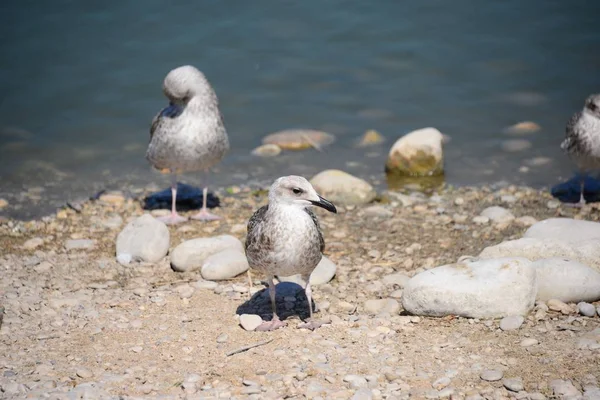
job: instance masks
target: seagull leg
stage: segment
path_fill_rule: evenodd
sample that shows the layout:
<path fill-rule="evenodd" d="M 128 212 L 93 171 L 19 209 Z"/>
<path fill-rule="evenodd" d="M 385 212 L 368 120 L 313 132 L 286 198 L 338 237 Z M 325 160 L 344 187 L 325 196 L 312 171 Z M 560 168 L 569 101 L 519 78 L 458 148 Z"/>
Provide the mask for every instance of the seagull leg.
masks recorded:
<path fill-rule="evenodd" d="M 247 275 L 249 283 L 248 297 L 249 301 L 252 297 L 253 282 L 252 281 L 251 271 L 249 268 L 247 271 Z"/>
<path fill-rule="evenodd" d="M 310 275 L 306 276 L 302 276 L 306 283 L 305 293 L 307 298 L 309 309 L 309 321 L 298 325 L 298 328 L 303 329 L 307 329 L 314 330 L 320 327 L 323 323 L 315 320 L 313 317 L 312 296 L 312 292 L 310 284 Z"/>
<path fill-rule="evenodd" d="M 221 217 L 213 214 L 209 212 L 206 205 L 207 205 L 207 190 L 206 186 L 203 190 L 203 205 L 201 210 L 195 215 L 191 217 L 192 219 L 204 221 L 212 221 L 221 219 Z"/>
<path fill-rule="evenodd" d="M 273 315 L 272 320 L 267 322 L 264 322 L 255 329 L 257 331 L 271 331 L 286 326 L 286 322 L 281 321 L 277 315 L 276 310 L 276 291 L 274 282 L 272 276 L 268 278 L 269 288 L 269 292 L 271 303 Z"/>
<path fill-rule="evenodd" d="M 579 202 L 575 203 L 566 203 L 564 204 L 568 207 L 578 208 L 582 208 L 584 207 L 586 203 L 584 195 L 585 177 L 585 173 L 581 173 L 580 178 L 580 198 Z"/>
<path fill-rule="evenodd" d="M 177 176 L 175 173 L 171 173 L 171 183 L 172 203 L 171 212 L 169 216 L 158 217 L 157 219 L 163 222 L 168 225 L 172 225 L 180 223 L 187 221 L 187 218 L 179 215 L 176 211 L 177 182 Z"/>

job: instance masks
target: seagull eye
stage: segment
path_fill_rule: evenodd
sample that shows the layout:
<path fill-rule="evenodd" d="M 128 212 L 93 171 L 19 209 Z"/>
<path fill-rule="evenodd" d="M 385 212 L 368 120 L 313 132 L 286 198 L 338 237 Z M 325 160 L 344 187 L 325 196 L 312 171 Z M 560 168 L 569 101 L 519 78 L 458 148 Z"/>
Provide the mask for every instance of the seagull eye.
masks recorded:
<path fill-rule="evenodd" d="M 298 195 L 304 192 L 303 191 L 303 190 L 299 188 L 293 188 L 292 190 L 294 194 Z"/>

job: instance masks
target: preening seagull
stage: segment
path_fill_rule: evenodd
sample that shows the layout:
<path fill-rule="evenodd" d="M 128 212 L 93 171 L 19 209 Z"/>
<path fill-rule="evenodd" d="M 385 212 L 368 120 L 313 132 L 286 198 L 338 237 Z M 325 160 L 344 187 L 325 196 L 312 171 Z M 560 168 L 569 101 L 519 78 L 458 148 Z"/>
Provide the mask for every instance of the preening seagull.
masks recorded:
<path fill-rule="evenodd" d="M 218 106 L 217 96 L 204 74 L 195 67 L 187 65 L 171 70 L 164 79 L 163 91 L 170 102 L 169 106 L 160 111 L 153 119 L 150 132 L 150 142 L 147 150 L 146 157 L 153 167 L 164 173 L 171 173 L 172 208 L 170 215 L 159 219 L 168 224 L 175 224 L 188 220 L 176 212 L 177 175 L 184 172 L 201 171 L 205 172 L 220 161 L 229 149 L 229 139 Z M 207 189 L 205 184 L 203 191 L 203 206 L 200 212 L 191 218 L 201 220 L 213 220 L 221 218 L 208 212 L 206 205 Z"/>
<path fill-rule="evenodd" d="M 595 94 L 589 96 L 586 100 L 582 111 L 575 113 L 568 122 L 566 129 L 566 136 L 560 147 L 574 160 L 578 167 L 580 174 L 580 180 L 581 194 L 578 206 L 582 206 L 585 204 L 584 189 L 585 174 L 600 168 L 600 94 Z"/>
<path fill-rule="evenodd" d="M 310 276 L 321 259 L 325 244 L 317 217 L 309 208 L 315 205 L 337 214 L 335 206 L 329 201 L 320 196 L 305 178 L 298 176 L 279 177 L 272 185 L 269 191 L 268 204 L 258 209 L 249 220 L 248 224 L 246 244 L 246 253 L 250 267 L 266 275 L 268 282 L 273 314 L 272 321 L 262 323 L 256 330 L 263 331 L 273 330 L 287 325 L 277 317 L 276 309 L 274 277 L 300 274 L 306 283 L 305 291 L 310 311 L 310 320 L 298 326 L 301 328 L 316 329 L 322 324 L 313 319 L 312 299 Z"/>

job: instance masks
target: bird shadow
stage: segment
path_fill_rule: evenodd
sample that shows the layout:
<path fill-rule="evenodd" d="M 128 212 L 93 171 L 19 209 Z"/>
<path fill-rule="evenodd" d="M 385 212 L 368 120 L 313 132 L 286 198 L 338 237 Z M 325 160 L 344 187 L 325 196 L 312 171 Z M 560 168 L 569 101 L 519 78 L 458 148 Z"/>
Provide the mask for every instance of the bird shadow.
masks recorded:
<path fill-rule="evenodd" d="M 281 320 L 296 316 L 303 320 L 309 318 L 310 313 L 306 296 L 303 288 L 299 284 L 291 282 L 281 282 L 275 285 L 276 291 L 276 304 L 277 314 Z M 248 300 L 239 306 L 236 311 L 237 315 L 246 314 L 257 314 L 264 320 L 268 321 L 272 319 L 272 310 L 270 297 L 268 288 L 264 288 L 256 293 Z M 313 310 L 315 309 L 315 304 L 312 300 Z"/>
<path fill-rule="evenodd" d="M 178 211 L 187 211 L 199 209 L 202 207 L 203 197 L 203 190 L 199 188 L 186 184 L 178 182 L 177 187 L 176 206 Z M 168 188 L 161 191 L 150 194 L 143 199 L 143 210 L 166 209 L 171 209 L 172 196 L 171 189 Z M 214 208 L 220 206 L 220 199 L 213 193 L 207 193 L 207 208 Z"/>
<path fill-rule="evenodd" d="M 576 203 L 580 201 L 581 187 L 580 185 L 582 176 L 581 174 L 577 174 L 567 181 L 558 184 L 552 187 L 550 191 L 553 197 L 564 203 Z M 584 197 L 587 203 L 600 202 L 600 180 L 597 179 L 588 175 L 584 175 Z"/>

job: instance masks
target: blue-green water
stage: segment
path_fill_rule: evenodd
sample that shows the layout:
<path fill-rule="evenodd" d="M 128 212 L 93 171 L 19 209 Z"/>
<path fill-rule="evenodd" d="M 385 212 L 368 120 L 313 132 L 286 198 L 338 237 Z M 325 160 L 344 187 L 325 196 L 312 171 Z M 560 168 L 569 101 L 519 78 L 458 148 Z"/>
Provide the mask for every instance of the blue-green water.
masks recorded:
<path fill-rule="evenodd" d="M 414 129 L 433 125 L 453 139 L 446 147 L 447 181 L 456 184 L 477 184 L 501 181 L 548 186 L 571 174 L 572 166 L 559 148 L 566 122 L 591 92 L 600 92 L 600 3 L 588 1 L 521 0 L 489 1 L 343 1 L 339 0 L 273 1 L 85 1 L 24 1 L 0 2 L 0 43 L 3 57 L 0 67 L 0 196 L 13 204 L 2 213 L 26 217 L 41 215 L 70 199 L 107 187 L 114 188 L 148 185 L 151 181 L 166 187 L 167 179 L 152 172 L 144 157 L 151 117 L 167 103 L 160 90 L 163 77 L 171 68 L 190 63 L 203 70 L 217 91 L 233 149 L 210 180 L 211 185 L 224 186 L 249 179 L 269 180 L 290 172 L 309 176 L 324 168 L 341 168 L 360 176 L 383 178 L 383 167 L 389 147 L 397 137 Z M 249 155 L 265 134 L 291 127 L 321 129 L 336 134 L 337 140 L 324 154 L 313 151 L 290 153 L 274 159 L 258 159 Z M 502 141 L 512 138 L 503 132 L 505 127 L 526 119 L 540 124 L 542 131 L 523 137 L 533 143 L 529 150 L 509 154 L 501 149 Z M 354 139 L 373 127 L 389 139 L 385 145 L 367 150 L 354 148 Z M 548 164 L 519 171 L 536 157 L 549 157 Z M 41 199 L 32 202 L 23 194 L 32 187 Z M 190 174 L 187 181 L 198 184 L 200 177 Z"/>

